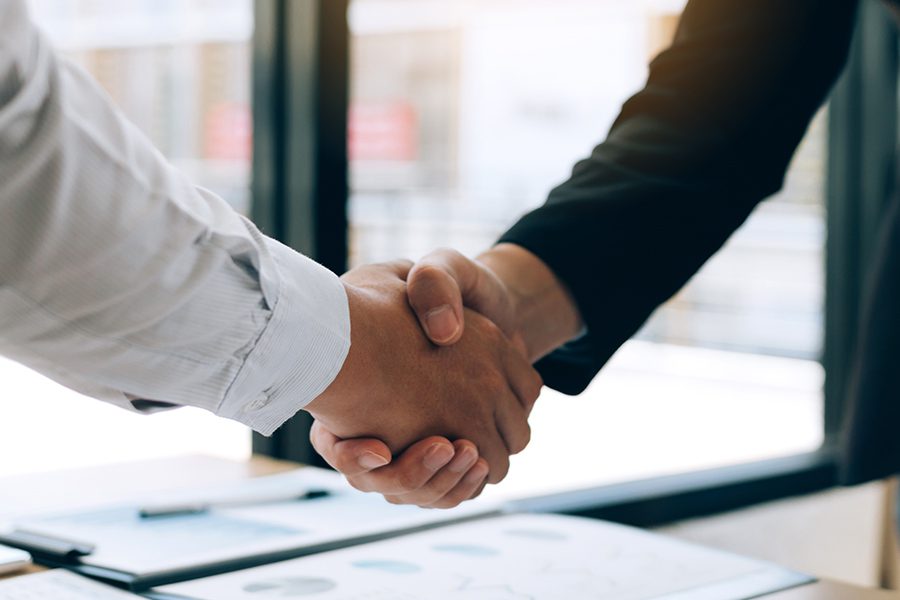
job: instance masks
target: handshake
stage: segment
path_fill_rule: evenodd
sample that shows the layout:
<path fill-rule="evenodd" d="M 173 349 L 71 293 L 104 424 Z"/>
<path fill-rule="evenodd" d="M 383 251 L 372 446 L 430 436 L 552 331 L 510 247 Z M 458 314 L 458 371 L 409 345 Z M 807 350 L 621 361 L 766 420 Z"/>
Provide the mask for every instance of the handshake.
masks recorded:
<path fill-rule="evenodd" d="M 513 244 L 499 244 L 473 261 L 450 249 L 433 252 L 416 264 L 400 261 L 357 268 L 341 277 L 348 295 L 351 326 L 351 346 L 343 368 L 331 385 L 306 408 L 315 418 L 310 439 L 320 454 L 358 489 L 381 493 L 391 502 L 447 509 L 479 494 L 487 483 L 499 483 L 509 471 L 509 456 L 523 450 L 531 439 L 528 418 L 543 384 L 531 363 L 579 333 L 582 322 L 571 296 L 546 265 L 530 251 Z"/>

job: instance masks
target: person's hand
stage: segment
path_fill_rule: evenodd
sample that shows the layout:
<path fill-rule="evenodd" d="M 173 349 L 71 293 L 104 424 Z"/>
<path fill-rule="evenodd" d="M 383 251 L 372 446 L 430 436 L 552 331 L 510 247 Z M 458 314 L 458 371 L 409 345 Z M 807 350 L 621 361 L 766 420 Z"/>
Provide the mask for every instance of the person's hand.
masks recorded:
<path fill-rule="evenodd" d="M 415 443 L 393 460 L 390 449 L 381 441 L 374 439 L 340 439 L 315 421 L 312 427 L 310 437 L 313 445 L 331 466 L 343 474 L 351 485 L 360 491 L 381 493 L 391 503 L 416 505 L 429 508 L 450 508 L 479 495 L 484 488 L 489 468 L 485 459 L 478 456 L 478 450 L 472 442 L 465 440 L 450 441 L 443 437 L 433 436 Z"/>
<path fill-rule="evenodd" d="M 435 344 L 443 346 L 455 344 L 461 337 L 468 323 L 464 313 L 468 307 L 493 321 L 507 336 L 518 344 L 529 360 L 533 362 L 577 335 L 582 326 L 580 314 L 570 293 L 543 261 L 525 248 L 509 243 L 497 245 L 473 260 L 452 249 L 440 249 L 425 256 L 412 267 L 407 280 L 409 300 L 425 332 Z"/>
<path fill-rule="evenodd" d="M 407 279 L 409 301 L 417 315 L 423 329 L 434 344 L 445 346 L 455 344 L 462 337 L 464 330 L 464 309 L 469 308 L 488 318 L 495 324 L 526 353 L 528 349 L 524 346 L 523 325 L 518 314 L 518 299 L 507 284 L 496 273 L 481 262 L 470 259 L 453 249 L 438 249 L 425 256 L 412 267 Z"/>
<path fill-rule="evenodd" d="M 530 360 L 534 360 L 577 334 L 581 327 L 580 315 L 569 293 L 540 259 L 523 248 L 510 244 L 500 244 L 473 261 L 452 250 L 438 250 L 427 255 L 414 266 L 408 276 L 409 299 L 423 328 L 436 345 L 452 345 L 461 338 L 466 325 L 464 307 L 472 308 L 487 316 L 522 347 Z M 316 422 L 311 435 L 313 445 L 329 464 L 347 475 L 348 480 L 359 489 L 385 494 L 391 501 L 429 506 L 450 507 L 478 494 L 484 486 L 475 483 L 479 474 L 475 467 L 465 474 L 460 472 L 462 458 L 451 454 L 451 442 L 440 437 L 423 440 L 392 461 L 390 450 L 377 439 L 340 439 Z M 451 463 L 443 467 L 441 461 L 427 460 L 426 453 L 436 444 L 444 449 L 443 457 Z"/>
<path fill-rule="evenodd" d="M 306 407 L 321 425 L 337 438 L 373 438 L 383 441 L 391 453 L 398 453 L 419 440 L 437 435 L 456 440 L 470 440 L 489 466 L 488 482 L 498 483 L 508 472 L 509 456 L 522 450 L 531 438 L 527 418 L 540 391 L 541 379 L 496 325 L 471 310 L 465 309 L 466 331 L 452 347 L 434 347 L 423 334 L 407 302 L 405 280 L 411 263 L 394 263 L 357 268 L 342 277 L 348 295 L 351 324 L 351 347 L 342 370 L 327 390 Z"/>

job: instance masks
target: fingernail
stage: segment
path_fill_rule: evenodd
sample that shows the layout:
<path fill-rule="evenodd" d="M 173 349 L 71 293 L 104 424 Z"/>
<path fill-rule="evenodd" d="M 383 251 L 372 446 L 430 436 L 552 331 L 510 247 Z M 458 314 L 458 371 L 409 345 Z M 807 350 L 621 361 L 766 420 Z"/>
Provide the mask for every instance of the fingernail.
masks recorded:
<path fill-rule="evenodd" d="M 467 471 L 475 462 L 478 456 L 474 448 L 466 447 L 453 460 L 448 467 L 451 472 L 460 473 Z"/>
<path fill-rule="evenodd" d="M 390 461 L 384 457 L 373 452 L 364 452 L 358 459 L 358 464 L 365 469 L 370 470 L 376 469 L 385 465 Z"/>
<path fill-rule="evenodd" d="M 434 341 L 439 342 L 443 342 L 453 338 L 456 334 L 459 328 L 459 322 L 451 306 L 449 305 L 443 305 L 426 313 L 425 318 L 425 327 L 430 338 Z"/>
<path fill-rule="evenodd" d="M 454 455 L 454 451 L 453 447 L 446 444 L 436 443 L 429 448 L 423 460 L 425 467 L 431 470 L 435 471 L 446 465 Z"/>

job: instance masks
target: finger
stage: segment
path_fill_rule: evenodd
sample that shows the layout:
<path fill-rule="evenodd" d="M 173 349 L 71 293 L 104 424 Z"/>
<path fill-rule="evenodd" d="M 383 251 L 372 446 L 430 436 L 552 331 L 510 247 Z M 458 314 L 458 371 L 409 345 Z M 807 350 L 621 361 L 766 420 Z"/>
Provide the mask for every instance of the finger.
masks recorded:
<path fill-rule="evenodd" d="M 503 349 L 505 355 L 504 360 L 508 382 L 526 413 L 526 418 L 530 415 L 543 387 L 543 382 L 540 375 L 524 357 L 524 354 L 515 349 Z"/>
<path fill-rule="evenodd" d="M 468 499 L 474 499 L 481 495 L 486 487 L 488 483 L 487 479 L 484 479 L 473 494 Z"/>
<path fill-rule="evenodd" d="M 531 438 L 531 431 L 526 411 L 519 402 L 512 400 L 499 404 L 495 409 L 495 418 L 497 426 L 509 455 L 517 454 L 524 450 Z"/>
<path fill-rule="evenodd" d="M 366 438 L 350 439 L 345 440 L 337 437 L 318 422 L 314 421 L 310 434 L 311 443 L 320 455 L 334 468 L 346 476 L 351 477 L 366 473 L 384 466 L 390 463 L 392 456 L 389 447 L 379 440 Z"/>
<path fill-rule="evenodd" d="M 453 488 L 443 496 L 429 505 L 430 507 L 443 509 L 450 508 L 457 506 L 466 500 L 477 496 L 485 485 L 489 469 L 487 462 L 480 458 L 475 464 Z"/>
<path fill-rule="evenodd" d="M 411 269 L 407 282 L 407 292 L 410 304 L 417 316 L 423 329 L 431 340 L 437 345 L 450 345 L 456 343 L 462 335 L 464 327 L 463 312 L 463 297 L 460 284 L 472 286 L 473 266 L 467 258 L 451 250 L 439 250 L 429 254 L 421 260 Z"/>
<path fill-rule="evenodd" d="M 488 481 L 492 483 L 499 483 L 507 475 L 509 468 L 509 457 L 510 453 L 507 447 L 503 434 L 499 429 L 499 424 L 495 415 L 495 424 L 491 435 L 478 440 L 477 445 L 480 456 L 484 458 L 489 466 L 489 470 Z"/>
<path fill-rule="evenodd" d="M 439 249 L 425 256 L 411 269 L 408 279 L 408 294 L 410 302 L 429 338 L 438 345 L 449 345 L 455 343 L 462 335 L 464 326 L 463 305 L 482 314 L 495 323 L 506 333 L 513 333 L 511 304 L 505 287 L 493 273 L 478 263 L 453 250 Z"/>
<path fill-rule="evenodd" d="M 444 437 L 432 436 L 414 444 L 393 460 L 391 464 L 369 473 L 364 473 L 350 480 L 354 487 L 363 491 L 380 493 L 386 496 L 402 496 L 416 491 L 425 486 L 435 474 L 452 460 L 455 454 L 454 445 Z"/>
<path fill-rule="evenodd" d="M 429 506 L 442 498 L 457 486 L 479 459 L 477 449 L 474 443 L 466 440 L 458 440 L 454 442 L 455 456 L 446 466 L 441 469 L 425 484 L 420 488 L 410 493 L 399 496 L 388 500 L 404 504 L 413 504 L 421 506 Z"/>

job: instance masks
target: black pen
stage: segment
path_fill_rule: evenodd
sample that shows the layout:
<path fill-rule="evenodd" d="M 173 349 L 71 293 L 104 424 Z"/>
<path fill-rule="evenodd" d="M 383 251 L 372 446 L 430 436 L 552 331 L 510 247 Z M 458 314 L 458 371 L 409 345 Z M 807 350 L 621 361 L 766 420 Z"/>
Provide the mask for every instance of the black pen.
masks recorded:
<path fill-rule="evenodd" d="M 330 491 L 322 489 L 310 489 L 299 493 L 295 492 L 290 494 L 281 493 L 276 495 L 251 497 L 228 500 L 205 501 L 190 503 L 164 504 L 143 507 L 139 511 L 140 517 L 145 519 L 200 514 L 216 509 L 233 508 L 316 499 L 330 496 Z"/>

